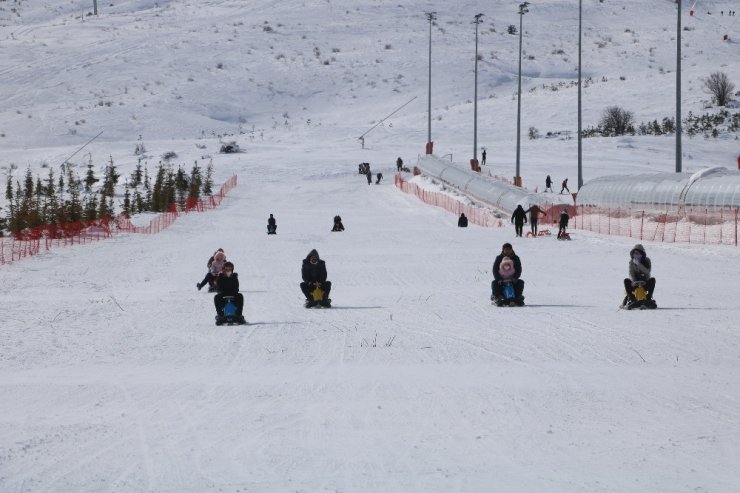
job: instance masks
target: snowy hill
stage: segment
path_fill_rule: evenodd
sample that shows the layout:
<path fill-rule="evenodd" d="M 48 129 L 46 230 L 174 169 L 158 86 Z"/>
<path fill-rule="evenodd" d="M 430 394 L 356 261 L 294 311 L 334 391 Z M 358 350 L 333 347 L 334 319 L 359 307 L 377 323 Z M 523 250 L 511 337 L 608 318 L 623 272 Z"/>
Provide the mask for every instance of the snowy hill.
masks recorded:
<path fill-rule="evenodd" d="M 88 16 L 92 2 L 1 1 L 0 164 L 15 173 L 58 166 L 93 136 L 104 133 L 70 160 L 80 168 L 90 161 L 100 168 L 112 157 L 126 176 L 136 163 L 135 146 L 144 141 L 150 167 L 171 150 L 183 164 L 213 157 L 217 183 L 236 173 L 240 182 L 217 210 L 186 215 L 158 235 L 123 235 L 95 244 L 58 249 L 0 268 L 0 491 L 281 491 L 732 492 L 740 482 L 735 466 L 740 460 L 740 337 L 736 328 L 740 252 L 735 248 L 645 243 L 653 263 L 659 311 L 618 311 L 632 239 L 573 232 L 574 242 L 515 238 L 511 228 L 456 228 L 456 217 L 396 191 L 391 179 L 396 156 L 413 165 L 426 140 L 427 10 L 439 13 L 433 32 L 433 136 L 435 152 L 465 163 L 472 155 L 473 14 L 484 12 L 479 41 L 479 144 L 486 147 L 492 172 L 514 175 L 518 38 L 506 30 L 519 21 L 514 2 L 264 1 L 99 1 L 100 16 Z M 592 81 L 584 91 L 584 124 L 595 125 L 604 107 L 616 104 L 634 112 L 637 122 L 673 115 L 675 4 L 667 0 L 585 1 L 584 6 L 584 72 Z M 575 133 L 576 2 L 554 0 L 531 6 L 524 20 L 523 129 Z M 686 18 L 683 113 L 712 111 L 700 79 L 721 70 L 739 85 L 738 44 L 720 39 L 739 24 L 715 12 L 724 4 L 716 2 Z M 584 176 L 673 169 L 673 137 L 637 137 L 584 139 Z M 204 274 L 206 258 L 222 246 L 239 273 L 248 327 L 215 327 L 212 297 L 193 286 Z M 526 185 L 575 175 L 576 139 L 522 140 L 522 174 Z M 527 307 L 500 310 L 490 305 L 491 263 L 505 241 L 511 241 L 523 262 Z M 313 247 L 326 259 L 334 306 L 331 310 L 304 310 L 299 286 L 301 261 Z M 723 134 L 719 139 L 684 138 L 685 169 L 735 164 L 737 136 Z M 369 187 L 356 166 L 364 160 L 387 178 Z M 367 135 L 364 150 L 356 138 L 414 96 L 414 101 Z M 219 139 L 238 141 L 245 153 L 219 155 Z M 269 213 L 278 217 L 278 236 L 263 234 Z M 334 214 L 343 216 L 346 232 L 329 233 Z"/>

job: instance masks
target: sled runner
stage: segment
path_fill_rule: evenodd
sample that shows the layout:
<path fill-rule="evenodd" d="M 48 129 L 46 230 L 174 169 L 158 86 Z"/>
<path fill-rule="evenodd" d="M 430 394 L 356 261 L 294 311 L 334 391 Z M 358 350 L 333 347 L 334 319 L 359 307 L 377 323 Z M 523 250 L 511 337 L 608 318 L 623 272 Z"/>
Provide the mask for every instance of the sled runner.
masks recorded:
<path fill-rule="evenodd" d="M 492 298 L 492 303 L 498 307 L 511 306 L 511 307 L 518 306 L 524 306 L 524 299 L 523 295 L 519 300 L 517 300 L 513 282 L 508 281 L 504 282 L 502 292 L 503 292 L 503 296 L 499 298 Z"/>
<path fill-rule="evenodd" d="M 306 302 L 305 306 L 306 308 L 319 307 L 330 308 L 331 299 L 327 299 L 326 301 L 322 303 L 324 296 L 324 292 L 320 286 L 316 286 L 311 292 L 312 300 Z"/>
<path fill-rule="evenodd" d="M 657 305 L 654 299 L 648 299 L 647 295 L 647 291 L 645 288 L 645 283 L 641 282 L 637 282 L 632 292 L 633 300 L 631 300 L 629 295 L 626 295 L 620 307 L 627 310 L 638 309 L 656 309 Z"/>
<path fill-rule="evenodd" d="M 225 304 L 223 310 L 223 316 L 216 315 L 216 325 L 246 325 L 247 323 L 243 317 L 237 317 L 237 307 L 234 301 L 234 296 L 224 296 Z"/>

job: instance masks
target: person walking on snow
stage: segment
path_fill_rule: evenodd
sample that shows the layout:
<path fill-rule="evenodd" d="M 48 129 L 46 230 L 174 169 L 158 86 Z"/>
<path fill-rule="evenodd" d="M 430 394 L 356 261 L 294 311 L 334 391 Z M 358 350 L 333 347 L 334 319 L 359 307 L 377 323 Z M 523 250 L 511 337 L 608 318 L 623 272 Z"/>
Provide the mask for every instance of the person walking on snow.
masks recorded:
<path fill-rule="evenodd" d="M 527 221 L 526 212 L 520 204 L 517 207 L 513 213 L 511 218 L 511 222 L 515 224 L 516 237 L 522 237 L 523 233 L 523 226 Z"/>
<path fill-rule="evenodd" d="M 486 158 L 487 154 L 486 153 L 486 149 L 483 149 L 482 154 L 482 165 L 486 165 Z"/>
<path fill-rule="evenodd" d="M 566 210 L 567 209 L 563 209 L 559 217 L 559 225 L 558 238 L 560 238 L 567 234 L 566 230 L 569 222 L 569 216 Z"/>
<path fill-rule="evenodd" d="M 569 193 L 570 193 L 570 191 L 567 186 L 568 178 L 566 178 L 562 183 L 562 187 L 560 193 L 561 194 L 563 194 L 565 190 L 566 191 Z"/>
<path fill-rule="evenodd" d="M 552 182 L 553 183 L 551 178 L 550 175 L 547 175 L 545 182 L 546 182 L 546 186 L 544 191 L 547 192 L 548 190 L 548 188 L 551 193 L 553 192 L 552 186 Z"/>
<path fill-rule="evenodd" d="M 540 214 L 544 217 L 546 216 L 546 212 L 535 204 L 525 211 L 529 214 L 529 221 L 531 229 L 532 234 L 536 237 L 538 233 L 538 221 Z"/>
<path fill-rule="evenodd" d="M 397 171 L 397 172 L 401 172 L 402 170 L 403 165 L 403 161 L 401 157 L 398 157 L 396 161 Z"/>

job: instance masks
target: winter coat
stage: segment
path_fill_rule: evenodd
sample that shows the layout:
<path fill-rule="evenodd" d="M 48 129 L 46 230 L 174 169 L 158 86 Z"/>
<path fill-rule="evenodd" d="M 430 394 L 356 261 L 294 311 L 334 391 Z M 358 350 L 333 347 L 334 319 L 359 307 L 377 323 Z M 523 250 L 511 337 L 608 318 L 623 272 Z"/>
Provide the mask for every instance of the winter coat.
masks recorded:
<path fill-rule="evenodd" d="M 629 273 L 630 280 L 634 283 L 639 281 L 646 282 L 651 278 L 651 261 L 646 255 L 644 247 L 640 244 L 636 244 L 630 252 Z M 637 251 L 642 254 L 642 258 L 638 261 L 632 258 L 632 254 Z"/>
<path fill-rule="evenodd" d="M 216 283 L 217 292 L 224 296 L 234 296 L 239 293 L 239 285 L 238 274 L 234 272 L 230 276 L 226 277 L 225 273 L 220 273 L 217 278 Z"/>
<path fill-rule="evenodd" d="M 467 217 L 463 214 L 460 215 L 458 222 L 458 227 L 467 227 L 468 225 L 468 221 Z"/>
<path fill-rule="evenodd" d="M 529 215 L 530 222 L 538 222 L 539 216 L 540 215 L 546 216 L 546 212 L 538 206 L 534 205 L 525 211 L 525 212 L 529 213 L 530 217 Z"/>
<path fill-rule="evenodd" d="M 511 218 L 511 222 L 521 225 L 527 222 L 526 212 L 520 204 L 515 210 Z"/>
<path fill-rule="evenodd" d="M 568 225 L 569 219 L 569 215 L 564 210 L 560 215 L 559 222 L 559 226 L 563 227 L 567 227 Z"/>
<path fill-rule="evenodd" d="M 499 272 L 502 261 L 507 256 L 502 253 L 496 257 L 493 266 L 493 276 L 496 281 L 500 281 L 505 280 L 501 275 L 501 273 Z M 514 268 L 514 272 L 513 279 L 519 279 L 522 272 L 522 268 L 520 258 L 513 252 L 508 258 L 513 262 Z"/>
<path fill-rule="evenodd" d="M 546 188 L 550 188 L 552 185 L 552 181 L 549 175 L 546 178 Z"/>
<path fill-rule="evenodd" d="M 302 262 L 302 278 L 304 282 L 311 283 L 324 283 L 327 279 L 327 272 L 325 262 L 319 258 L 318 264 L 311 264 L 310 259 L 313 256 L 319 257 L 317 250 L 313 249 Z"/>
<path fill-rule="evenodd" d="M 275 226 L 276 224 L 276 220 L 271 214 L 270 217 L 268 219 L 268 225 L 271 226 Z"/>

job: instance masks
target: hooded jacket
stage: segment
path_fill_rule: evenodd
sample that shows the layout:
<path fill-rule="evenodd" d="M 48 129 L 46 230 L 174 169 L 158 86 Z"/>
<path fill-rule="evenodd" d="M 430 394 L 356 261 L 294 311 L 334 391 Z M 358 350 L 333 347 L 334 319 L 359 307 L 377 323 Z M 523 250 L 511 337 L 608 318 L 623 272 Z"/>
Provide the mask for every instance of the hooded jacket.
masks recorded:
<path fill-rule="evenodd" d="M 629 272 L 630 280 L 633 282 L 641 281 L 645 282 L 649 280 L 651 276 L 651 261 L 647 256 L 644 248 L 641 244 L 637 244 L 630 250 Z M 638 261 L 632 258 L 634 252 L 641 252 L 642 258 Z"/>
<path fill-rule="evenodd" d="M 302 278 L 304 282 L 313 283 L 317 282 L 322 283 L 327 280 L 327 273 L 325 263 L 320 257 L 316 249 L 312 249 L 303 261 L 302 266 Z M 310 259 L 313 255 L 320 259 L 318 261 L 316 264 L 311 264 Z"/>
<path fill-rule="evenodd" d="M 511 218 L 511 222 L 518 224 L 523 224 L 527 222 L 526 212 L 520 204 L 514 211 Z"/>
<path fill-rule="evenodd" d="M 239 284 L 238 275 L 236 272 L 232 272 L 231 276 L 226 276 L 223 272 L 218 275 L 216 283 L 217 291 L 220 294 L 224 296 L 234 296 L 239 293 Z"/>
<path fill-rule="evenodd" d="M 208 265 L 210 273 L 215 276 L 219 274 L 223 268 L 226 261 L 225 253 L 222 251 L 217 251 L 214 255 L 209 261 Z"/>
<path fill-rule="evenodd" d="M 502 280 L 509 280 L 514 278 L 515 272 L 514 264 L 510 257 L 504 257 L 500 263 L 499 268 L 499 273 Z"/>

